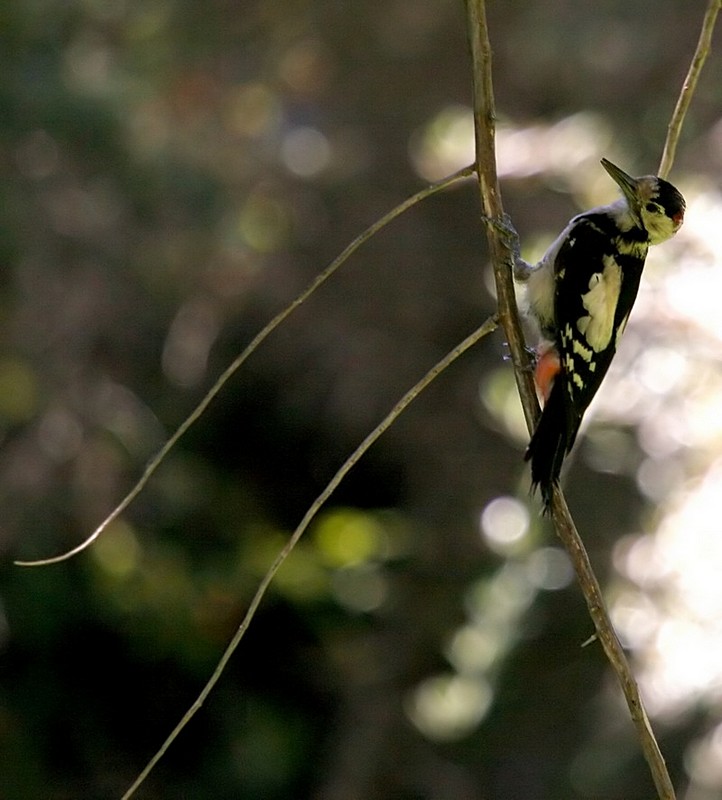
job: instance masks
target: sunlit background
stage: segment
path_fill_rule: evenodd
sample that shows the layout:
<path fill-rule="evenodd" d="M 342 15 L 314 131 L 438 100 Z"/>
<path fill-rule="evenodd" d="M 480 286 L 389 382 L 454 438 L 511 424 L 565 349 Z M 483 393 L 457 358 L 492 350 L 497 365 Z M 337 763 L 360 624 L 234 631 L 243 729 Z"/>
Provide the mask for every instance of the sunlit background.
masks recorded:
<path fill-rule="evenodd" d="M 473 124 L 463 3 L 446 0 L 396 0 L 359 4 L 142 0 L 35 0 L 0 9 L 0 258 L 0 793 L 1 798 L 119 798 L 198 694 L 244 614 L 263 575 L 309 506 L 348 455 L 413 382 L 494 310 L 493 285 L 472 181 L 432 197 L 373 239 L 253 356 L 181 442 L 137 501 L 88 551 L 71 562 L 43 569 L 21 570 L 11 560 L 50 556 L 79 543 L 123 497 L 150 458 L 250 339 L 363 229 L 415 190 L 473 161 Z M 138 797 L 348 800 L 646 800 L 655 793 L 623 702 L 592 631 L 568 558 L 541 517 L 521 455 L 528 439 L 502 334 L 498 331 L 437 380 L 351 472 L 279 572 L 246 638 L 216 690 L 152 775 Z M 675 239 L 651 251 L 635 310 L 608 378 L 591 408 L 565 479 L 568 498 L 634 667 L 681 800 L 714 800 L 722 795 L 722 454 L 722 94 L 719 56 L 713 52 L 690 112 L 671 177 L 687 199 L 686 223 Z M 676 96 L 692 54 L 705 2 L 550 2 L 489 3 L 498 111 L 497 149 L 503 195 L 529 261 L 539 257 L 573 213 L 616 198 L 616 189 L 598 162 L 604 155 L 635 175 L 654 171 Z"/>

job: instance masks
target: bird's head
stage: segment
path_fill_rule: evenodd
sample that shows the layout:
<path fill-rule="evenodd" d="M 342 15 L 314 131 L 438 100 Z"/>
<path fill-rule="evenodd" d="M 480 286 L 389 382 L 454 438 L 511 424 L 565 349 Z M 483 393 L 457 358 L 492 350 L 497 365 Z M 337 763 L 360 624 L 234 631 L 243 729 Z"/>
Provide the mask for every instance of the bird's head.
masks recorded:
<path fill-rule="evenodd" d="M 651 175 L 633 178 L 604 157 L 601 161 L 602 165 L 622 191 L 635 222 L 647 232 L 651 244 L 658 244 L 672 237 L 682 225 L 686 206 L 685 201 L 681 194 L 672 184 L 661 178 Z"/>

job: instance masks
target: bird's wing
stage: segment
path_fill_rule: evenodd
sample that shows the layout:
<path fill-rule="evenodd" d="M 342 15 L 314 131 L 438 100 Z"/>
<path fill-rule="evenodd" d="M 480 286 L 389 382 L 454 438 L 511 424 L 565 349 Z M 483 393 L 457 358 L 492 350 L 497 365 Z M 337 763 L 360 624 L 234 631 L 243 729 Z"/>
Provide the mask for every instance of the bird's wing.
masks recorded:
<path fill-rule="evenodd" d="M 557 346 L 559 350 L 567 404 L 568 434 L 567 449 L 571 448 L 582 416 L 598 389 L 616 350 L 620 298 L 623 294 L 625 278 L 613 237 L 602 220 L 591 217 L 579 217 L 559 250 L 555 262 L 555 315 L 557 326 Z"/>

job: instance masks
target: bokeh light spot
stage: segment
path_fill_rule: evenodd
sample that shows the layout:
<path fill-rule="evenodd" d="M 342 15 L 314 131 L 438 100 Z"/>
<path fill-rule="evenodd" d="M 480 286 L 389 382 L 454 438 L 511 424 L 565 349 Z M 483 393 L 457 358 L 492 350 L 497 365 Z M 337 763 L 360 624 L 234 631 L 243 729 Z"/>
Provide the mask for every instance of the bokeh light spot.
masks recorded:
<path fill-rule="evenodd" d="M 388 595 L 388 583 L 378 565 L 368 563 L 339 569 L 332 575 L 331 586 L 335 598 L 343 606 L 353 612 L 366 613 L 376 610 L 382 605 Z"/>
<path fill-rule="evenodd" d="M 722 786 L 722 725 L 718 725 L 699 741 L 693 744 L 688 750 L 685 756 L 685 765 L 687 772 L 696 784 L 695 788 L 702 788 L 712 790 L 714 794 L 703 794 L 703 800 L 714 797 L 719 797 Z"/>
<path fill-rule="evenodd" d="M 276 591 L 297 601 L 308 602 L 328 594 L 328 576 L 320 563 L 315 552 L 307 546 L 301 546 L 297 545 L 274 579 Z"/>
<path fill-rule="evenodd" d="M 473 673 L 484 672 L 492 666 L 497 658 L 504 650 L 504 643 L 497 634 L 493 625 L 483 626 L 475 624 L 467 624 L 458 629 L 453 637 L 447 653 L 449 660 L 459 673 Z"/>
<path fill-rule="evenodd" d="M 220 324 L 214 304 L 206 298 L 194 298 L 181 307 L 171 325 L 163 347 L 162 362 L 163 371 L 170 381 L 180 386 L 191 387 L 199 383 L 204 378 L 209 353 L 212 345 L 220 329 Z"/>
<path fill-rule="evenodd" d="M 281 118 L 281 110 L 278 97 L 264 84 L 254 82 L 239 87 L 230 95 L 228 100 L 227 121 L 228 127 L 237 134 L 249 137 L 259 137 L 269 133 L 277 128 Z"/>
<path fill-rule="evenodd" d="M 487 505 L 482 512 L 480 520 L 481 531 L 487 543 L 492 550 L 501 554 L 508 554 L 517 550 L 524 539 L 529 528 L 529 513 L 527 507 L 513 497 L 497 497 Z"/>
<path fill-rule="evenodd" d="M 508 435 L 518 442 L 528 442 L 528 432 L 512 371 L 504 367 L 492 371 L 480 382 L 479 389 L 480 398 L 484 407 L 492 417 Z"/>
<path fill-rule="evenodd" d="M 527 561 L 527 572 L 530 582 L 537 588 L 548 591 L 555 591 L 565 588 L 571 583 L 574 573 L 569 558 L 565 552 L 557 547 L 545 547 L 533 552 Z"/>
<path fill-rule="evenodd" d="M 257 252 L 268 253 L 275 251 L 283 245 L 287 238 L 289 230 L 289 222 L 287 210 L 278 200 L 264 195 L 254 194 L 247 201 L 241 211 L 238 221 L 239 230 L 246 243 Z"/>
<path fill-rule="evenodd" d="M 36 376 L 30 367 L 22 360 L 11 358 L 0 359 L 0 417 L 14 423 L 21 423 L 29 420 L 36 414 L 38 403 L 38 388 Z"/>
<path fill-rule="evenodd" d="M 423 178 L 430 181 L 437 180 L 473 162 L 474 158 L 474 126 L 472 110 L 468 106 L 450 105 L 439 111 L 423 129 L 416 131 L 412 137 L 409 150 L 412 162 L 418 174 Z"/>
<path fill-rule="evenodd" d="M 319 521 L 314 530 L 314 541 L 325 562 L 331 567 L 345 567 L 359 564 L 373 557 L 383 553 L 385 541 L 384 531 L 372 516 L 352 509 L 340 509 L 325 514 Z"/>
<path fill-rule="evenodd" d="M 103 536 L 99 537 L 91 549 L 91 553 L 102 570 L 116 578 L 123 578 L 137 570 L 141 549 L 134 531 L 130 525 L 124 521 L 116 521 L 105 531 Z"/>
<path fill-rule="evenodd" d="M 325 88 L 333 71 L 333 66 L 324 47 L 322 42 L 314 38 L 308 38 L 295 43 L 289 49 L 281 59 L 278 70 L 279 76 L 293 91 L 303 94 L 316 94 Z"/>
<path fill-rule="evenodd" d="M 407 713 L 414 724 L 427 738 L 438 741 L 454 741 L 470 733 L 483 720 L 491 705 L 494 693 L 487 681 L 482 678 L 468 678 L 455 675 L 438 675 L 425 680 L 416 688 L 407 704 Z"/>
<path fill-rule="evenodd" d="M 288 169 L 297 176 L 305 178 L 310 178 L 319 174 L 328 166 L 331 158 L 331 148 L 328 140 L 323 133 L 313 127 L 298 127 L 286 134 L 281 145 L 281 157 Z"/>
<path fill-rule="evenodd" d="M 82 426 L 76 417 L 67 410 L 60 408 L 54 408 L 47 411 L 40 421 L 37 432 L 38 441 L 43 450 L 55 461 L 62 462 L 76 455 L 82 442 L 83 434 Z"/>

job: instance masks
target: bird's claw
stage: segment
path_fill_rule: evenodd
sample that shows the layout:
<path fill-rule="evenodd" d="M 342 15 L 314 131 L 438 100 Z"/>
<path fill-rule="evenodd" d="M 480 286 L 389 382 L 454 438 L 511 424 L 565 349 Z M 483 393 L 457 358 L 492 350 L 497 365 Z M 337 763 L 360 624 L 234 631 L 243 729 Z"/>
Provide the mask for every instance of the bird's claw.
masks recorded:
<path fill-rule="evenodd" d="M 509 214 L 505 213 L 500 217 L 490 217 L 482 214 L 482 220 L 500 233 L 505 247 L 514 255 L 515 259 L 519 256 L 521 248 L 519 235 Z"/>
<path fill-rule="evenodd" d="M 525 344 L 524 349 L 528 357 L 528 361 L 519 368 L 524 372 L 534 373 L 538 356 L 537 349 L 529 346 Z M 502 342 L 503 347 L 502 360 L 511 362 L 512 358 L 511 350 L 508 342 Z"/>

